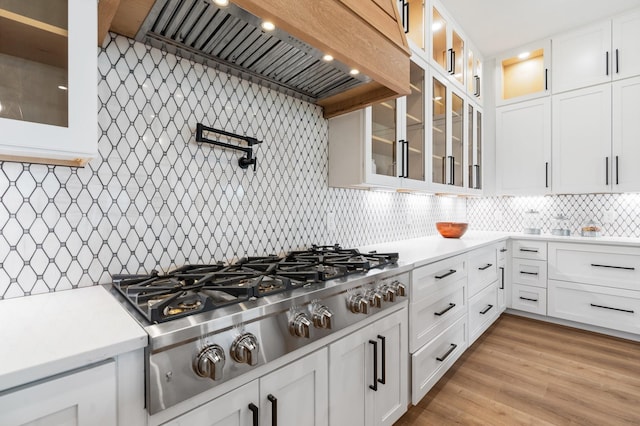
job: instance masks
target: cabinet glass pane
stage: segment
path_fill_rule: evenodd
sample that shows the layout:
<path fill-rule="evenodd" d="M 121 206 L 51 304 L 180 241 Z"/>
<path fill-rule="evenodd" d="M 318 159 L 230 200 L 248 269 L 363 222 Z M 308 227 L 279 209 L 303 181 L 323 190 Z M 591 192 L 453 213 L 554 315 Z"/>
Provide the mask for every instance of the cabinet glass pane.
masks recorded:
<path fill-rule="evenodd" d="M 423 0 L 401 0 L 399 5 L 407 5 L 408 9 L 409 19 L 409 26 L 407 34 L 408 38 L 412 40 L 418 47 L 424 49 L 424 13 Z"/>
<path fill-rule="evenodd" d="M 433 58 L 443 69 L 447 69 L 447 23 L 435 7 L 432 10 L 432 24 L 431 28 L 432 34 L 432 42 Z"/>
<path fill-rule="evenodd" d="M 464 85 L 464 42 L 462 38 L 457 34 L 454 30 L 452 33 L 452 40 L 453 44 L 452 46 L 454 53 L 454 61 L 453 74 L 455 79 Z"/>
<path fill-rule="evenodd" d="M 445 175 L 446 171 L 445 163 L 446 159 L 446 135 L 447 131 L 446 114 L 447 109 L 446 86 L 434 78 L 432 91 L 433 95 L 432 104 L 432 182 L 437 183 L 446 184 L 447 180 Z"/>
<path fill-rule="evenodd" d="M 411 62 L 410 75 L 411 94 L 406 97 L 406 120 L 407 132 L 406 137 L 409 144 L 409 178 L 423 181 L 425 180 L 424 161 L 425 128 L 424 95 L 424 83 L 425 73 L 423 69 Z"/>
<path fill-rule="evenodd" d="M 502 60 L 501 64 L 502 70 L 502 99 L 509 99 L 541 92 L 545 91 L 545 78 L 544 51 L 542 48 L 531 52 L 523 52 L 513 57 Z"/>
<path fill-rule="evenodd" d="M 0 117 L 66 127 L 68 126 L 68 47 L 67 0 L 0 0 Z"/>
<path fill-rule="evenodd" d="M 453 184 L 456 186 L 463 186 L 463 166 L 464 144 L 464 137 L 465 133 L 464 124 L 464 100 L 454 93 L 452 97 L 452 150 L 451 154 L 453 158 Z"/>
<path fill-rule="evenodd" d="M 396 176 L 396 105 L 395 101 L 387 101 L 372 106 L 372 158 L 375 171 L 373 172 L 380 175 Z"/>
<path fill-rule="evenodd" d="M 474 161 L 473 156 L 474 152 L 474 148 L 473 144 L 475 127 L 474 126 L 474 107 L 471 105 L 469 105 L 468 110 L 468 143 L 467 147 L 468 181 L 468 188 L 474 188 Z"/>
<path fill-rule="evenodd" d="M 479 111 L 477 111 L 476 120 L 476 142 L 477 140 L 476 149 L 476 175 L 476 189 L 482 189 L 482 113 Z"/>
<path fill-rule="evenodd" d="M 469 49 L 467 56 L 467 89 L 469 93 L 475 93 L 475 88 L 474 69 L 474 56 L 473 51 Z"/>

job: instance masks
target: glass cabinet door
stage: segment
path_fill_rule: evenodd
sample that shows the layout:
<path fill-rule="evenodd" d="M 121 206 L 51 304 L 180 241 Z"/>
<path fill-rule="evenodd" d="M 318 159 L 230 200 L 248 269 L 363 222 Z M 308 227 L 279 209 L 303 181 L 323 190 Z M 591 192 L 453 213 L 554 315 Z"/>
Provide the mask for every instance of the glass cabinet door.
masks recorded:
<path fill-rule="evenodd" d="M 482 133 L 483 129 L 482 122 L 483 118 L 482 111 L 476 106 L 469 104 L 468 109 L 468 123 L 467 127 L 468 141 L 467 150 L 468 172 L 468 179 L 467 183 L 469 189 L 482 189 Z"/>
<path fill-rule="evenodd" d="M 468 132 L 467 141 L 468 141 L 466 154 L 467 158 L 468 170 L 467 169 L 468 174 L 467 185 L 468 188 L 474 188 L 474 154 L 475 150 L 474 146 L 475 124 L 474 120 L 475 114 L 475 110 L 473 105 L 469 104 L 468 109 L 467 126 Z"/>
<path fill-rule="evenodd" d="M 447 22 L 437 9 L 433 6 L 432 11 L 431 31 L 432 49 L 433 60 L 440 65 L 443 70 L 448 70 L 448 65 L 447 36 Z"/>
<path fill-rule="evenodd" d="M 447 184 L 448 180 L 446 174 L 447 169 L 446 165 L 447 155 L 447 86 L 434 77 L 432 80 L 432 137 L 431 145 L 432 153 L 432 182 L 439 184 Z"/>
<path fill-rule="evenodd" d="M 392 100 L 372 105 L 372 139 L 371 143 L 372 149 L 372 172 L 379 175 L 397 177 L 397 103 Z"/>
<path fill-rule="evenodd" d="M 68 7 L 67 0 L 0 0 L 0 118 L 67 127 L 69 122 L 68 105 Z"/>
<path fill-rule="evenodd" d="M 421 49 L 424 49 L 425 42 L 424 37 L 424 0 L 397 0 L 401 19 L 407 38 L 411 40 Z"/>
<path fill-rule="evenodd" d="M 476 110 L 475 125 L 475 144 L 474 142 L 475 150 L 475 162 L 474 166 L 475 172 L 474 180 L 475 184 L 474 189 L 482 189 L 482 146 L 483 142 L 482 137 L 482 112 L 478 109 Z"/>
<path fill-rule="evenodd" d="M 467 70 L 466 68 L 467 76 L 467 91 L 470 95 L 474 95 L 476 92 L 476 84 L 474 76 L 474 64 L 475 66 L 474 57 L 474 53 L 472 48 L 468 47 L 467 50 L 467 60 L 466 64 Z"/>
<path fill-rule="evenodd" d="M 455 93 L 452 93 L 451 105 L 452 113 L 451 125 L 452 135 L 450 162 L 449 166 L 451 175 L 450 180 L 450 184 L 461 187 L 463 186 L 464 178 L 463 172 L 464 156 L 464 139 L 465 135 L 464 118 L 464 98 Z"/>
<path fill-rule="evenodd" d="M 549 76 L 550 60 L 550 42 L 548 41 L 523 47 L 518 50 L 512 51 L 497 59 L 497 70 L 499 79 L 496 103 L 500 105 L 534 98 L 550 94 Z"/>
<path fill-rule="evenodd" d="M 451 59 L 452 63 L 450 66 L 450 74 L 453 75 L 454 79 L 464 86 L 464 41 L 460 35 L 454 30 L 452 33 L 452 53 L 453 55 Z"/>
<path fill-rule="evenodd" d="M 408 143 L 408 178 L 425 182 L 425 158 L 424 154 L 425 140 L 425 105 L 424 90 L 425 70 L 411 61 L 410 70 L 410 76 L 411 94 L 406 97 L 406 139 Z"/>

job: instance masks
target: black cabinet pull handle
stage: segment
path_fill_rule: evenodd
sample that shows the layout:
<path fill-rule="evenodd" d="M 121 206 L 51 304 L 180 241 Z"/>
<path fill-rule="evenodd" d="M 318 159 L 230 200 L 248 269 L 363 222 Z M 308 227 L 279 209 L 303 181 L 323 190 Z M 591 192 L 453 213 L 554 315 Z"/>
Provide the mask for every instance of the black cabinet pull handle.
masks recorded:
<path fill-rule="evenodd" d="M 539 273 L 533 272 L 524 271 L 520 271 L 520 274 L 530 275 L 537 276 L 539 275 Z"/>
<path fill-rule="evenodd" d="M 446 158 L 444 155 L 442 158 L 442 182 L 443 184 L 447 184 L 446 173 Z"/>
<path fill-rule="evenodd" d="M 538 249 L 521 248 L 519 250 L 522 252 L 528 252 L 537 253 L 539 252 Z"/>
<path fill-rule="evenodd" d="M 501 271 L 501 285 L 499 289 L 502 290 L 505 288 L 504 286 L 505 268 L 503 267 L 499 267 L 499 268 Z"/>
<path fill-rule="evenodd" d="M 475 170 L 476 174 L 476 180 L 475 184 L 474 189 L 480 189 L 480 166 L 478 165 L 474 165 Z"/>
<path fill-rule="evenodd" d="M 434 315 L 438 316 L 442 316 L 443 315 L 457 305 L 454 303 L 449 303 L 448 307 L 439 312 L 434 312 Z"/>
<path fill-rule="evenodd" d="M 619 72 L 619 49 L 616 49 L 615 52 L 616 70 L 616 74 L 620 73 Z"/>
<path fill-rule="evenodd" d="M 451 342 L 450 347 L 444 355 L 440 357 L 436 357 L 436 360 L 442 362 L 457 348 L 457 344 L 452 343 Z"/>
<path fill-rule="evenodd" d="M 450 164 L 450 185 L 455 185 L 455 160 L 454 156 L 448 156 Z"/>
<path fill-rule="evenodd" d="M 634 313 L 634 310 L 631 310 L 616 308 L 600 305 L 595 304 L 591 303 L 590 306 L 594 307 L 599 308 L 617 311 L 628 313 Z"/>
<path fill-rule="evenodd" d="M 404 177 L 405 171 L 405 167 L 404 144 L 404 140 L 399 140 L 398 143 L 400 146 L 402 150 L 401 161 L 401 174 L 397 177 Z"/>
<path fill-rule="evenodd" d="M 277 399 L 271 394 L 267 395 L 267 399 L 271 402 L 272 406 L 272 426 L 277 426 Z"/>
<path fill-rule="evenodd" d="M 606 184 L 608 187 L 609 183 L 609 156 L 605 157 L 605 166 Z"/>
<path fill-rule="evenodd" d="M 379 335 L 377 337 L 381 342 L 382 355 L 381 359 L 382 365 L 381 378 L 377 381 L 382 384 L 386 384 L 386 340 L 385 336 Z"/>
<path fill-rule="evenodd" d="M 493 305 L 489 304 L 484 310 L 479 312 L 482 315 L 486 314 L 489 311 L 493 308 Z"/>
<path fill-rule="evenodd" d="M 454 67 L 453 62 L 454 64 L 453 58 L 454 52 L 452 48 L 451 47 L 448 51 L 449 55 L 448 54 L 449 61 L 449 65 L 447 71 L 449 74 L 453 74 L 454 72 Z"/>
<path fill-rule="evenodd" d="M 255 404 L 251 403 L 247 406 L 252 412 L 252 425 L 255 426 L 259 426 L 259 411 L 258 407 Z"/>
<path fill-rule="evenodd" d="M 474 76 L 474 77 L 476 85 L 476 89 L 474 94 L 476 97 L 480 97 L 480 77 L 477 75 Z"/>
<path fill-rule="evenodd" d="M 486 265 L 482 267 L 478 267 L 478 270 L 482 270 L 482 271 L 487 269 L 491 267 L 492 265 L 493 264 L 490 263 L 486 264 Z"/>
<path fill-rule="evenodd" d="M 538 299 L 527 298 L 525 297 L 520 296 L 519 299 L 528 301 L 537 302 L 538 302 Z"/>
<path fill-rule="evenodd" d="M 609 73 L 609 51 L 607 51 L 606 54 L 606 74 L 608 77 Z"/>
<path fill-rule="evenodd" d="M 549 90 L 548 89 L 548 70 L 549 69 L 545 68 L 545 91 Z"/>
<path fill-rule="evenodd" d="M 549 187 L 548 174 L 548 169 L 549 163 L 547 162 L 545 162 L 545 188 L 547 188 Z"/>
<path fill-rule="evenodd" d="M 436 274 L 435 279 L 442 279 L 447 277 L 451 275 L 456 273 L 458 271 L 454 269 L 450 269 L 448 272 L 442 275 L 437 276 Z"/>
<path fill-rule="evenodd" d="M 592 262 L 591 266 L 593 267 L 610 268 L 614 269 L 631 270 L 631 271 L 635 270 L 635 267 L 628 267 L 616 266 L 600 264 L 593 264 Z"/>
<path fill-rule="evenodd" d="M 369 343 L 373 345 L 373 385 L 369 385 L 369 388 L 375 391 L 379 390 L 378 389 L 377 386 L 378 382 L 377 373 L 378 364 L 377 345 L 377 341 L 373 340 L 369 340 Z"/>
<path fill-rule="evenodd" d="M 409 178 L 409 141 L 407 140 L 405 140 L 405 154 L 406 158 L 405 165 L 405 178 Z"/>
<path fill-rule="evenodd" d="M 615 164 L 616 170 L 615 174 L 616 184 L 617 186 L 619 183 L 619 156 L 616 156 L 615 159 Z"/>
<path fill-rule="evenodd" d="M 509 251 L 505 248 L 501 248 L 500 251 L 502 253 Z"/>

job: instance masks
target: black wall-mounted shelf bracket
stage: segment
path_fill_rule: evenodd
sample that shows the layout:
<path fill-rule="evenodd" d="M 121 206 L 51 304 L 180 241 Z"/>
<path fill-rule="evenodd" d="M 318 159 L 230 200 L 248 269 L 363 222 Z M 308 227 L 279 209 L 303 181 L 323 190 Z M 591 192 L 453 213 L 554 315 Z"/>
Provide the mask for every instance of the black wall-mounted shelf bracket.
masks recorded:
<path fill-rule="evenodd" d="M 253 154 L 253 145 L 263 143 L 255 138 L 236 134 L 206 126 L 201 123 L 197 123 L 196 134 L 196 141 L 202 143 L 207 143 L 227 148 L 241 151 L 245 153 L 245 155 L 239 159 L 238 163 L 241 168 L 245 169 L 252 165 L 254 170 L 256 169 L 257 159 Z M 206 138 L 203 132 L 215 133 L 226 136 L 230 138 L 241 140 L 246 142 L 249 146 L 245 147 Z"/>

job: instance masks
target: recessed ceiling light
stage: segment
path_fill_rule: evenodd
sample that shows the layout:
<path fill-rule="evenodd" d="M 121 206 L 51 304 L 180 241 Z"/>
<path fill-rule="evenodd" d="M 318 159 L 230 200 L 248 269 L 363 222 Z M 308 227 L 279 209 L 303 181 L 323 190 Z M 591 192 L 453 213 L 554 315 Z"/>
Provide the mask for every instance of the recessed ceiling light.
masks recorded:
<path fill-rule="evenodd" d="M 222 7 L 228 6 L 229 2 L 228 0 L 212 0 L 214 4 L 215 4 Z"/>
<path fill-rule="evenodd" d="M 519 54 L 518 53 L 518 58 L 521 59 L 525 59 L 529 57 L 530 56 L 530 52 L 523 52 Z"/>
<path fill-rule="evenodd" d="M 329 54 L 325 54 L 322 59 L 327 62 L 330 62 L 334 60 L 333 56 Z"/>
<path fill-rule="evenodd" d="M 432 32 L 436 32 L 440 30 L 443 26 L 442 22 L 438 21 L 432 24 Z"/>
<path fill-rule="evenodd" d="M 358 75 L 360 73 L 359 70 L 355 69 L 351 69 L 350 74 L 356 76 L 354 75 Z"/>
<path fill-rule="evenodd" d="M 63 85 L 59 85 L 58 88 L 58 89 L 66 91 L 67 90 L 69 89 L 67 87 Z"/>
<path fill-rule="evenodd" d="M 272 22 L 268 21 L 263 21 L 261 25 L 262 29 L 266 31 L 272 31 L 275 29 L 275 25 Z"/>

